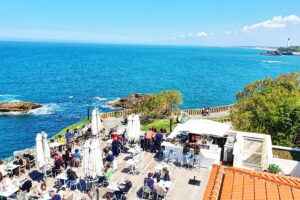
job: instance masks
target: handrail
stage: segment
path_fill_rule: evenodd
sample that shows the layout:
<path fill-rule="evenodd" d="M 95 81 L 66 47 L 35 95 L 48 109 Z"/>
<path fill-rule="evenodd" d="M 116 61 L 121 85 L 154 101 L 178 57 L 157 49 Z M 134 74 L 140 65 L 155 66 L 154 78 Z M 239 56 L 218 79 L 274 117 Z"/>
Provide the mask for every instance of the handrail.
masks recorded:
<path fill-rule="evenodd" d="M 101 115 L 101 119 L 105 119 L 111 117 L 124 117 L 127 115 L 131 114 L 132 111 L 130 109 L 126 109 L 124 110 L 120 110 L 104 113 Z M 179 115 L 181 111 L 185 112 L 192 116 L 201 115 L 202 115 L 202 109 L 181 109 L 177 110 L 172 110 L 172 115 Z M 213 107 L 209 108 L 209 113 L 213 113 L 220 112 L 229 111 L 234 105 L 235 104 L 231 104 L 229 105 L 221 106 L 217 107 Z M 225 119 L 224 121 L 226 121 Z"/>

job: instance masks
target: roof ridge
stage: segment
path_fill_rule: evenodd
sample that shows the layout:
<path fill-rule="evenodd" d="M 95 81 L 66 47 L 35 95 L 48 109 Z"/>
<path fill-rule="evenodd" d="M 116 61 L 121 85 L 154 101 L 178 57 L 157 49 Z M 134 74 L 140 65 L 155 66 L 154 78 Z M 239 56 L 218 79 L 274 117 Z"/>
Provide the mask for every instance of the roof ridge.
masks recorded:
<path fill-rule="evenodd" d="M 228 167 L 223 169 L 229 170 L 231 171 L 240 173 L 245 174 L 250 176 L 255 177 L 259 179 L 263 179 L 263 180 L 279 184 L 280 185 L 284 185 L 290 187 L 295 188 L 300 190 L 300 185 L 296 185 L 294 184 L 288 183 L 275 179 L 269 178 L 265 176 L 254 173 L 247 170 L 245 170 L 233 167 Z"/>

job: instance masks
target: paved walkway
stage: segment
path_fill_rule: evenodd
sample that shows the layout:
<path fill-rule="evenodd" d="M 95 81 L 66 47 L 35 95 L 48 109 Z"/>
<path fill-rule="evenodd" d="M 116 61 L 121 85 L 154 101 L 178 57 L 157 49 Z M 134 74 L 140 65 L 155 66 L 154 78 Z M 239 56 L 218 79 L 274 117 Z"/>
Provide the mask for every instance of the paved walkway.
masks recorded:
<path fill-rule="evenodd" d="M 219 118 L 229 116 L 229 111 L 221 111 L 223 112 L 218 112 L 210 113 L 209 116 L 201 116 L 203 115 L 192 116 L 190 115 L 191 118 L 196 119 L 204 119 Z"/>

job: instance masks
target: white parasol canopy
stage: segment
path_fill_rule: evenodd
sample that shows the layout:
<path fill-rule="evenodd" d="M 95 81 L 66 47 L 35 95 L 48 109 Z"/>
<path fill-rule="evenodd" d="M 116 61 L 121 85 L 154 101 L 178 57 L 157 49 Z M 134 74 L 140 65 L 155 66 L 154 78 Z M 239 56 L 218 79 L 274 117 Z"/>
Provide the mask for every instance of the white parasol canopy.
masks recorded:
<path fill-rule="evenodd" d="M 90 156 L 91 164 L 90 162 L 91 168 L 91 175 L 94 179 L 96 176 L 100 176 L 102 175 L 102 171 L 104 168 L 103 163 L 101 150 L 100 145 L 100 143 L 98 139 L 92 139 L 90 149 Z"/>
<path fill-rule="evenodd" d="M 45 159 L 43 153 L 43 149 L 42 136 L 39 132 L 36 137 L 36 166 L 39 168 L 43 168 L 41 167 L 45 166 Z"/>
<path fill-rule="evenodd" d="M 51 158 L 50 151 L 50 150 L 47 139 L 47 135 L 45 131 L 41 132 L 42 137 L 43 151 L 44 158 L 45 162 L 45 165 L 46 167 L 49 162 Z"/>
<path fill-rule="evenodd" d="M 99 131 L 98 118 L 98 110 L 95 108 L 92 112 L 92 133 L 93 135 L 97 135 L 98 134 L 100 130 Z"/>
<path fill-rule="evenodd" d="M 129 139 L 131 138 L 133 123 L 133 114 L 132 114 L 128 116 L 127 119 L 126 134 Z"/>
<path fill-rule="evenodd" d="M 195 134 L 202 135 L 202 134 L 215 136 L 222 137 L 230 130 L 231 126 L 231 125 L 223 123 L 217 122 L 211 120 L 203 119 L 191 119 L 189 120 L 183 124 L 179 124 L 171 133 L 168 137 L 169 138 L 173 138 L 177 136 L 180 132 L 185 131 Z"/>
<path fill-rule="evenodd" d="M 85 176 L 89 176 L 91 175 L 90 172 L 90 141 L 88 140 L 86 140 L 84 145 L 83 148 L 83 159 L 82 164 L 83 172 Z"/>
<path fill-rule="evenodd" d="M 132 133 L 131 134 L 130 140 L 137 141 L 139 139 L 140 135 L 140 128 L 141 128 L 139 115 L 135 114 L 137 115 L 133 115 Z"/>

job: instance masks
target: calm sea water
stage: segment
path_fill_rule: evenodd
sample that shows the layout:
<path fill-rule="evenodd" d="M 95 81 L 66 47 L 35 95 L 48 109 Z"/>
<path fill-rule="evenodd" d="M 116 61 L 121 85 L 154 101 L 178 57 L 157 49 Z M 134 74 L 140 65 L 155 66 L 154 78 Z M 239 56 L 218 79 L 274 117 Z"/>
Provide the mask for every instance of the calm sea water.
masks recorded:
<path fill-rule="evenodd" d="M 0 42 L 0 101 L 31 101 L 44 104 L 44 107 L 29 115 L 22 116 L 18 115 L 0 116 L 0 158 L 11 156 L 13 151 L 22 149 L 34 145 L 36 133 L 44 130 L 51 136 L 66 126 L 76 122 L 85 117 L 87 107 L 97 107 L 104 112 L 112 110 L 106 103 L 131 93 L 154 93 L 164 90 L 175 89 L 181 91 L 184 97 L 182 108 L 199 108 L 206 105 L 213 106 L 235 103 L 235 95 L 247 83 L 270 76 L 274 77 L 282 73 L 294 71 L 300 71 L 300 57 L 267 57 L 259 56 L 260 50 L 232 48 L 177 47 L 153 46 L 107 45 L 84 44 L 7 42 Z"/>

